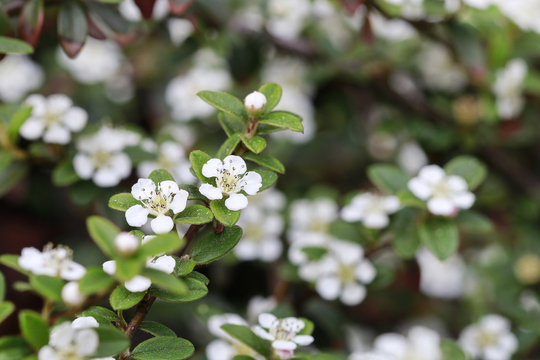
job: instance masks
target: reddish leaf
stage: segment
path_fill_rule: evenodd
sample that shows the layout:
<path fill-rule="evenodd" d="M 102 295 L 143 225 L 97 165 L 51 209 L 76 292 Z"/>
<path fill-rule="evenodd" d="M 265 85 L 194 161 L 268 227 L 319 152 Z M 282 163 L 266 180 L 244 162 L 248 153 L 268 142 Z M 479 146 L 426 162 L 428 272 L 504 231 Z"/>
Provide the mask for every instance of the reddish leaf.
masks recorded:
<path fill-rule="evenodd" d="M 364 2 L 366 0 L 341 0 L 342 3 L 344 8 L 351 14 L 354 14 L 357 10 Z"/>
<path fill-rule="evenodd" d="M 135 0 L 135 3 L 139 8 L 142 14 L 145 19 L 150 19 L 152 16 L 153 11 L 156 0 Z"/>
<path fill-rule="evenodd" d="M 78 54 L 82 48 L 86 40 L 88 30 L 88 26 L 85 12 L 79 3 L 75 2 L 66 2 L 61 7 L 57 22 L 58 32 L 61 47 L 68 56 L 72 58 Z"/>
<path fill-rule="evenodd" d="M 38 41 L 43 26 L 44 18 L 44 11 L 43 0 L 28 0 L 23 7 L 19 17 L 18 25 L 19 27 L 19 32 L 22 39 L 35 47 Z"/>
<path fill-rule="evenodd" d="M 193 0 L 169 0 L 169 4 L 170 10 L 173 15 L 180 16 L 184 15 L 189 9 L 193 2 Z"/>
<path fill-rule="evenodd" d="M 102 31 L 97 23 L 93 20 L 92 16 L 87 16 L 88 30 L 88 35 L 96 39 L 100 40 L 104 40 L 107 38 L 103 31 Z"/>

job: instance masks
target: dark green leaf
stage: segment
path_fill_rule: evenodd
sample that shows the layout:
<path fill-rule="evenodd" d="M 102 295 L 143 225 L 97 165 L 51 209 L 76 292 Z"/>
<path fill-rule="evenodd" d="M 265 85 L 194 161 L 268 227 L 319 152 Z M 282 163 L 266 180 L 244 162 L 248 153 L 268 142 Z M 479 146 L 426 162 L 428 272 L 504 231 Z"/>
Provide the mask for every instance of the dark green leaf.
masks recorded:
<path fill-rule="evenodd" d="M 246 111 L 243 103 L 237 98 L 229 94 L 223 92 L 207 91 L 200 91 L 197 95 L 206 102 L 212 106 L 218 109 L 243 121 L 247 121 L 248 115 Z"/>
<path fill-rule="evenodd" d="M 26 174 L 28 168 L 26 164 L 22 162 L 13 162 L 0 172 L 0 196 L 5 194 L 22 181 L 22 179 Z"/>
<path fill-rule="evenodd" d="M 181 338 L 164 336 L 162 337 L 155 337 L 145 341 L 137 346 L 131 353 L 131 357 L 138 360 L 179 360 L 188 358 L 194 353 L 194 346 L 188 341 Z"/>
<path fill-rule="evenodd" d="M 24 274 L 28 274 L 30 273 L 19 266 L 18 261 L 20 257 L 19 255 L 7 254 L 0 256 L 0 263 L 13 269 Z"/>
<path fill-rule="evenodd" d="M 390 165 L 378 165 L 373 165 L 368 168 L 367 173 L 370 180 L 381 190 L 385 192 L 393 194 L 405 189 L 407 189 L 407 184 L 409 180 L 408 176 L 400 169 L 394 166 Z"/>
<path fill-rule="evenodd" d="M 128 309 L 136 305 L 144 298 L 145 292 L 139 292 L 133 293 L 129 291 L 123 286 L 118 286 L 111 294 L 110 299 L 110 303 L 113 309 L 118 310 L 123 310 Z"/>
<path fill-rule="evenodd" d="M 0 339 L 0 360 L 16 360 L 21 359 L 29 354 L 33 353 L 33 351 L 25 340 L 19 337 L 13 336 L 6 336 L 1 338 Z"/>
<path fill-rule="evenodd" d="M 80 291 L 86 295 L 90 295 L 107 289 L 115 283 L 115 279 L 110 276 L 104 272 L 101 268 L 96 267 L 88 268 L 86 274 L 78 281 Z"/>
<path fill-rule="evenodd" d="M 217 157 L 220 159 L 224 159 L 227 156 L 232 154 L 241 140 L 241 134 L 237 133 L 231 136 L 224 142 L 220 148 L 217 153 Z"/>
<path fill-rule="evenodd" d="M 201 181 L 205 183 L 209 182 L 209 179 L 205 177 L 202 173 L 202 169 L 203 165 L 207 163 L 211 158 L 209 155 L 201 151 L 197 150 L 191 152 L 189 157 L 192 167 L 192 168 L 196 175 Z"/>
<path fill-rule="evenodd" d="M 230 227 L 226 227 L 220 234 L 210 233 L 196 243 L 191 253 L 191 258 L 199 264 L 204 264 L 218 259 L 222 257 L 232 250 L 240 240 L 242 236 L 242 229 L 238 226 L 234 226 Z"/>
<path fill-rule="evenodd" d="M 175 332 L 164 325 L 160 323 L 153 321 L 143 321 L 140 326 L 140 329 L 144 331 L 157 337 L 158 336 L 167 336 L 176 337 L 176 336 Z"/>
<path fill-rule="evenodd" d="M 87 3 L 92 12 L 97 15 L 97 18 L 93 16 L 95 22 L 100 24 L 103 23 L 108 27 L 115 33 L 124 34 L 128 33 L 131 29 L 132 26 L 130 22 L 123 18 L 118 11 L 117 6 L 111 6 L 92 1 Z"/>
<path fill-rule="evenodd" d="M 259 337 L 249 328 L 247 326 L 231 324 L 224 324 L 221 328 L 230 335 L 251 348 L 258 353 L 268 358 L 271 354 L 271 344 L 270 342 Z"/>
<path fill-rule="evenodd" d="M 197 280 L 201 281 L 203 284 L 208 285 L 210 281 L 209 281 L 208 277 L 207 277 L 201 273 L 197 272 L 198 271 L 194 271 L 188 276 L 190 277 Z"/>
<path fill-rule="evenodd" d="M 451 340 L 442 340 L 440 345 L 443 355 L 443 360 L 467 360 L 467 358 L 464 353 L 461 349 L 458 344 Z"/>
<path fill-rule="evenodd" d="M 213 221 L 213 214 L 211 210 L 204 206 L 200 205 L 193 205 L 187 207 L 184 211 L 180 212 L 175 218 L 175 222 L 179 223 L 196 224 L 204 224 Z"/>
<path fill-rule="evenodd" d="M 113 258 L 116 252 L 114 246 L 114 240 L 120 232 L 117 226 L 110 221 L 104 218 L 96 216 L 92 216 L 87 219 L 87 227 L 91 237 L 98 246 L 108 257 Z"/>
<path fill-rule="evenodd" d="M 163 300 L 173 302 L 190 302 L 198 300 L 204 297 L 208 292 L 206 284 L 195 276 L 195 271 L 182 279 L 188 287 L 187 293 L 183 295 L 176 295 L 169 292 L 165 290 L 155 287 L 150 287 L 150 293 L 155 296 Z"/>
<path fill-rule="evenodd" d="M 305 325 L 305 326 L 299 333 L 298 331 L 298 335 L 310 335 L 312 334 L 314 330 L 314 326 L 313 322 L 308 319 L 304 318 L 299 318 L 299 320 L 303 321 Z"/>
<path fill-rule="evenodd" d="M 0 323 L 2 323 L 15 309 L 15 307 L 13 303 L 9 302 L 0 302 Z"/>
<path fill-rule="evenodd" d="M 88 30 L 88 25 L 85 12 L 80 4 L 74 1 L 70 1 L 68 2 L 64 2 L 60 10 L 57 21 L 57 29 L 60 40 L 60 44 L 65 53 L 71 58 L 74 58 L 80 51 L 85 43 Z"/>
<path fill-rule="evenodd" d="M 210 203 L 210 207 L 213 213 L 217 220 L 226 226 L 231 226 L 235 224 L 238 220 L 240 216 L 240 211 L 233 211 L 228 209 L 225 205 L 226 198 L 219 200 L 212 200 Z"/>
<path fill-rule="evenodd" d="M 418 211 L 412 208 L 405 208 L 396 213 L 392 227 L 393 240 L 392 240 L 394 249 L 402 258 L 409 259 L 414 257 L 418 249 L 420 242 L 419 235 L 417 229 L 418 225 L 417 223 Z"/>
<path fill-rule="evenodd" d="M 14 142 L 17 138 L 21 127 L 24 123 L 30 116 L 32 113 L 32 106 L 22 105 L 13 115 L 10 120 L 8 131 L 8 135 L 11 142 Z M 29 45 L 23 42 L 26 46 L 30 46 Z M 1 45 L 1 36 L 0 38 L 0 47 Z"/>
<path fill-rule="evenodd" d="M 176 261 L 176 265 L 174 271 L 174 275 L 177 276 L 184 276 L 192 272 L 196 264 L 196 262 L 195 261 L 191 259 L 174 257 Z"/>
<path fill-rule="evenodd" d="M 458 233 L 456 227 L 451 220 L 444 218 L 433 217 L 425 220 L 420 226 L 419 231 L 420 239 L 435 256 L 441 260 L 444 260 L 453 255 L 457 251 L 459 243 Z"/>
<path fill-rule="evenodd" d="M 262 179 L 262 185 L 258 192 L 260 192 L 274 185 L 278 178 L 278 176 L 275 172 L 263 169 L 256 169 L 254 171 L 260 174 Z"/>
<path fill-rule="evenodd" d="M 243 121 L 233 116 L 220 112 L 218 115 L 218 120 L 228 137 L 230 137 L 237 133 L 243 133 L 245 125 Z"/>
<path fill-rule="evenodd" d="M 201 194 L 200 193 L 197 186 L 192 185 L 188 184 L 179 184 L 179 189 L 182 189 L 188 192 L 189 196 L 188 195 L 188 200 L 202 200 L 206 202 L 207 198 Z"/>
<path fill-rule="evenodd" d="M 147 257 L 173 252 L 181 248 L 184 244 L 184 240 L 175 232 L 172 232 L 164 234 L 159 234 L 141 246 L 140 250 L 140 254 L 145 257 Z"/>
<path fill-rule="evenodd" d="M 118 257 L 116 260 L 116 271 L 114 275 L 121 281 L 127 281 L 131 279 L 140 273 L 144 266 L 145 261 L 145 257 L 141 256 L 136 257 Z"/>
<path fill-rule="evenodd" d="M 156 185 L 164 181 L 171 181 L 175 182 L 175 181 L 172 175 L 166 170 L 162 169 L 157 169 L 159 170 L 155 170 L 149 175 L 149 179 L 151 179 Z"/>
<path fill-rule="evenodd" d="M 494 230 L 494 226 L 492 222 L 489 218 L 482 214 L 471 210 L 461 210 L 454 219 L 459 229 L 467 232 L 483 234 L 493 232 Z"/>
<path fill-rule="evenodd" d="M 98 306 L 94 306 L 82 312 L 82 316 L 91 316 L 97 319 L 101 318 L 108 321 L 109 322 L 117 322 L 121 321 L 117 314 L 110 310 L 106 308 Z"/>
<path fill-rule="evenodd" d="M 280 85 L 273 83 L 266 83 L 259 88 L 259 92 L 265 95 L 266 99 L 266 103 L 264 111 L 264 114 L 267 114 L 273 110 L 278 104 L 281 98 L 282 94 L 282 89 Z"/>
<path fill-rule="evenodd" d="M 32 311 L 28 310 L 24 310 L 19 313 L 19 325 L 23 336 L 33 348 L 37 350 L 44 346 L 48 344 L 49 340 L 49 328 L 47 324 L 40 315 Z"/>
<path fill-rule="evenodd" d="M 19 33 L 21 38 L 33 47 L 37 45 L 43 25 L 44 19 L 44 9 L 43 0 L 26 0 L 19 16 Z"/>
<path fill-rule="evenodd" d="M 156 286 L 172 294 L 179 295 L 184 295 L 187 293 L 188 289 L 186 285 L 182 280 L 177 278 L 173 275 L 155 269 L 147 268 L 142 271 L 142 276 L 149 278 L 152 282 L 153 286 Z"/>
<path fill-rule="evenodd" d="M 4 276 L 0 271 L 0 301 L 3 301 L 5 298 L 5 280 Z"/>
<path fill-rule="evenodd" d="M 59 278 L 51 277 L 43 275 L 30 275 L 30 284 L 35 291 L 42 296 L 54 301 L 58 302 L 62 302 L 61 292 L 64 285 L 64 281 Z"/>
<path fill-rule="evenodd" d="M 276 158 L 272 156 L 263 153 L 257 154 L 249 152 L 243 155 L 244 159 L 252 161 L 259 165 L 263 166 L 271 170 L 282 174 L 285 173 L 285 168 L 283 164 Z"/>
<path fill-rule="evenodd" d="M 129 347 L 130 343 L 129 338 L 121 331 L 113 327 L 105 326 L 100 326 L 99 328 L 95 328 L 99 338 L 99 345 L 97 350 L 93 357 L 106 357 L 115 356 L 125 351 Z"/>
<path fill-rule="evenodd" d="M 289 129 L 296 132 L 303 132 L 304 130 L 301 117 L 293 113 L 286 111 L 276 111 L 269 113 L 262 118 L 258 123 L 270 125 L 286 129 Z"/>
<path fill-rule="evenodd" d="M 257 154 L 261 152 L 265 149 L 266 145 L 266 142 L 263 137 L 257 136 L 250 138 L 249 138 L 241 134 L 240 137 L 245 146 L 251 151 Z"/>
<path fill-rule="evenodd" d="M 445 170 L 447 174 L 460 176 L 466 181 L 469 189 L 473 190 L 481 184 L 484 180 L 487 175 L 487 170 L 484 164 L 474 157 L 470 156 L 464 155 L 455 158 L 445 165 Z"/>
<path fill-rule="evenodd" d="M 108 206 L 113 209 L 121 211 L 126 211 L 131 207 L 135 205 L 140 204 L 140 202 L 133 197 L 131 193 L 121 193 L 113 195 L 110 199 L 109 198 Z"/>
<path fill-rule="evenodd" d="M 79 177 L 75 171 L 71 160 L 67 158 L 67 160 L 60 162 L 55 168 L 52 175 L 52 180 L 54 185 L 59 186 L 65 186 L 70 185 L 78 181 Z"/>

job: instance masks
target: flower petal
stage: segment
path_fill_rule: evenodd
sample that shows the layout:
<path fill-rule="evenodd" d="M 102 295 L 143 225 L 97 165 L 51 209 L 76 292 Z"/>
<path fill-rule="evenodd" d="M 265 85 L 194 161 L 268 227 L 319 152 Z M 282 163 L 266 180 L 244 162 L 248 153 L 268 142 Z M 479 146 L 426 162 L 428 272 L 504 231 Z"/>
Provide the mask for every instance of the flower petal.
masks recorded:
<path fill-rule="evenodd" d="M 203 165 L 202 169 L 202 173 L 205 177 L 209 178 L 217 176 L 219 171 L 223 168 L 223 164 L 221 160 L 214 158 L 209 160 Z"/>
<path fill-rule="evenodd" d="M 341 283 L 339 279 L 335 276 L 328 276 L 321 278 L 317 281 L 316 285 L 316 289 L 319 294 L 323 299 L 328 300 L 336 300 L 339 294 L 341 287 Z"/>
<path fill-rule="evenodd" d="M 431 186 L 426 182 L 422 179 L 418 178 L 412 178 L 408 183 L 408 188 L 414 195 L 420 199 L 425 200 L 426 200 L 431 196 L 432 192 Z"/>
<path fill-rule="evenodd" d="M 76 318 L 72 323 L 72 328 L 77 329 L 91 328 L 95 328 L 99 327 L 99 324 L 95 318 L 91 316 L 84 316 L 82 317 Z"/>
<path fill-rule="evenodd" d="M 131 207 L 126 211 L 125 216 L 127 222 L 130 226 L 139 227 L 143 225 L 147 222 L 149 211 L 141 205 L 138 204 Z"/>
<path fill-rule="evenodd" d="M 434 197 L 427 202 L 427 206 L 430 212 L 436 215 L 440 215 L 447 216 L 451 215 L 456 209 L 453 203 L 448 199 L 440 197 Z"/>
<path fill-rule="evenodd" d="M 260 337 L 266 340 L 273 341 L 275 338 L 260 326 L 254 326 L 252 329 L 253 332 Z"/>
<path fill-rule="evenodd" d="M 256 172 L 252 171 L 249 171 L 242 179 L 244 183 L 242 187 L 242 188 L 247 194 L 251 195 L 255 195 L 259 190 L 262 186 L 262 179 L 261 175 Z"/>
<path fill-rule="evenodd" d="M 177 192 L 173 200 L 170 205 L 170 209 L 172 210 L 174 214 L 176 214 L 184 210 L 186 207 L 189 194 L 187 191 L 182 189 Z"/>
<path fill-rule="evenodd" d="M 270 313 L 263 313 L 258 316 L 258 321 L 261 326 L 265 328 L 269 328 L 277 321 L 277 317 L 274 315 Z"/>
<path fill-rule="evenodd" d="M 52 111 L 58 113 L 62 113 L 68 110 L 72 105 L 72 101 L 70 98 L 63 94 L 54 94 L 47 97 L 46 102 L 47 109 L 48 111 Z"/>
<path fill-rule="evenodd" d="M 110 275 L 114 275 L 116 271 L 116 261 L 114 260 L 110 260 L 103 263 L 102 268 L 104 272 Z"/>
<path fill-rule="evenodd" d="M 141 178 L 131 187 L 131 193 L 135 199 L 140 200 L 146 200 L 151 198 L 155 192 L 155 188 L 156 186 L 152 179 Z"/>
<path fill-rule="evenodd" d="M 88 116 L 85 110 L 79 107 L 72 107 L 63 115 L 62 119 L 62 123 L 66 126 L 73 132 L 79 131 L 83 129 L 87 122 Z"/>
<path fill-rule="evenodd" d="M 340 299 L 345 305 L 352 306 L 359 304 L 366 296 L 366 291 L 365 287 L 357 283 L 350 283 L 345 285 L 342 291 Z"/>
<path fill-rule="evenodd" d="M 92 159 L 85 154 L 79 153 L 74 156 L 73 163 L 74 169 L 78 176 L 83 179 L 89 179 L 92 175 L 94 171 L 94 165 Z"/>
<path fill-rule="evenodd" d="M 199 188 L 199 192 L 206 197 L 211 200 L 215 200 L 222 199 L 223 196 L 221 190 L 214 186 L 213 185 L 204 183 Z"/>
<path fill-rule="evenodd" d="M 147 262 L 146 266 L 150 268 L 154 269 L 170 274 L 173 272 L 176 265 L 176 261 L 175 260 L 172 256 L 164 255 Z"/>
<path fill-rule="evenodd" d="M 441 182 L 445 177 L 446 176 L 444 171 L 440 166 L 436 165 L 428 165 L 421 169 L 418 175 L 418 177 L 429 184 L 435 184 Z"/>
<path fill-rule="evenodd" d="M 60 275 L 63 279 L 70 281 L 78 280 L 83 277 L 86 272 L 86 268 L 83 266 L 75 262 L 71 261 L 68 267 L 66 268 L 62 268 Z"/>
<path fill-rule="evenodd" d="M 34 117 L 29 117 L 23 124 L 20 128 L 19 132 L 22 137 L 29 140 L 35 140 L 39 138 L 43 134 L 45 127 L 44 123 L 40 120 Z"/>
<path fill-rule="evenodd" d="M 297 346 L 294 342 L 290 341 L 280 340 L 276 340 L 272 342 L 272 347 L 279 350 L 295 350 Z"/>
<path fill-rule="evenodd" d="M 231 175 L 239 175 L 245 173 L 247 169 L 245 161 L 239 156 L 234 155 L 230 155 L 226 157 L 225 157 L 223 161 L 223 168 L 228 171 Z"/>
<path fill-rule="evenodd" d="M 356 267 L 355 272 L 356 277 L 362 282 L 366 284 L 372 282 L 376 275 L 376 270 L 375 268 L 370 261 L 366 260 L 364 260 Z"/>
<path fill-rule="evenodd" d="M 458 207 L 462 209 L 469 209 L 474 204 L 475 200 L 475 196 L 473 193 L 469 192 L 462 192 L 464 193 L 457 194 L 453 199 L 454 204 Z"/>
<path fill-rule="evenodd" d="M 76 332 L 74 342 L 75 342 L 76 354 L 82 357 L 86 357 L 92 355 L 97 350 L 99 343 L 99 339 L 97 334 L 95 330 L 91 329 L 83 329 Z"/>
<path fill-rule="evenodd" d="M 225 205 L 229 210 L 233 211 L 237 211 L 246 208 L 248 204 L 248 201 L 246 196 L 242 194 L 231 194 L 227 200 L 226 198 Z"/>
<path fill-rule="evenodd" d="M 153 231 L 157 234 L 160 234 L 167 233 L 173 229 L 174 225 L 174 223 L 171 217 L 161 214 L 151 221 L 151 227 Z"/>
<path fill-rule="evenodd" d="M 166 180 L 159 183 L 158 186 L 159 191 L 165 195 L 165 196 L 169 196 L 169 195 L 178 193 L 179 189 L 177 184 L 176 183 L 176 182 L 170 180 Z"/>
<path fill-rule="evenodd" d="M 56 125 L 48 128 L 43 135 L 44 142 L 58 144 L 67 144 L 71 140 L 71 136 L 69 131 L 64 127 L 60 125 Z"/>
<path fill-rule="evenodd" d="M 309 335 L 298 335 L 294 337 L 293 341 L 299 345 L 304 346 L 311 344 L 314 340 L 313 336 Z"/>
<path fill-rule="evenodd" d="M 146 291 L 151 285 L 151 280 L 145 277 L 138 275 L 126 282 L 125 283 L 124 285 L 127 290 L 131 292 L 139 292 Z"/>

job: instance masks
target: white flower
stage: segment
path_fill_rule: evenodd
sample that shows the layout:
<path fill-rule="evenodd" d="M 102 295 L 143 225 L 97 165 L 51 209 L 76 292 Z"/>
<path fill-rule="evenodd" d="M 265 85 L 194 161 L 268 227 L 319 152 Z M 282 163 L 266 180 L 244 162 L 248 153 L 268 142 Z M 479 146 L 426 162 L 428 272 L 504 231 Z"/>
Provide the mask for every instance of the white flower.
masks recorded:
<path fill-rule="evenodd" d="M 399 166 L 409 175 L 413 175 L 418 173 L 420 169 L 428 164 L 428 160 L 426 155 L 422 148 L 415 142 L 410 141 L 401 145 L 396 159 Z"/>
<path fill-rule="evenodd" d="M 94 84 L 104 82 L 108 80 L 120 71 L 124 61 L 124 57 L 120 48 L 115 42 L 107 40 L 101 41 L 88 37 L 81 51 L 75 58 L 71 59 L 60 49 L 58 49 L 57 56 L 61 65 L 66 68 L 75 79 L 80 82 L 86 84 Z"/>
<path fill-rule="evenodd" d="M 422 200 L 427 201 L 427 206 L 430 212 L 436 215 L 450 216 L 455 214 L 460 209 L 467 209 L 471 207 L 475 200 L 475 195 L 467 190 L 467 184 L 463 178 L 455 175 L 446 175 L 444 170 L 436 165 L 428 165 L 420 170 L 419 175 L 408 182 L 408 188 L 415 196 Z"/>
<path fill-rule="evenodd" d="M 137 183 L 132 186 L 131 193 L 135 199 L 143 203 L 132 206 L 125 213 L 126 220 L 130 226 L 139 227 L 144 225 L 147 221 L 149 215 L 156 216 L 151 222 L 151 227 L 154 232 L 159 234 L 168 232 L 172 230 L 175 225 L 170 213 L 177 214 L 185 209 L 187 201 L 188 195 L 187 191 L 179 189 L 177 184 L 171 180 L 163 181 L 157 184 L 151 179 L 140 178 Z"/>
<path fill-rule="evenodd" d="M 44 75 L 41 67 L 30 59 L 29 57 L 21 55 L 7 55 L 4 59 L 0 61 L 0 100 L 7 102 L 16 102 L 22 99 L 28 92 L 36 90 L 40 87 L 44 79 Z"/>
<path fill-rule="evenodd" d="M 298 345 L 303 346 L 311 344 L 315 339 L 310 335 L 297 335 L 305 327 L 305 323 L 299 319 L 291 317 L 280 319 L 269 313 L 262 313 L 258 318 L 260 326 L 256 326 L 252 329 L 257 335 L 272 342 L 272 346 L 277 356 L 282 359 L 288 359 L 292 357 Z"/>
<path fill-rule="evenodd" d="M 229 155 L 222 161 L 216 158 L 210 159 L 202 168 L 202 174 L 208 178 L 216 177 L 216 186 L 206 183 L 202 184 L 199 188 L 200 193 L 211 200 L 223 199 L 224 195 L 228 197 L 225 202 L 225 206 L 230 210 L 235 211 L 243 209 L 248 205 L 248 198 L 240 192 L 243 191 L 249 195 L 254 195 L 258 192 L 262 185 L 262 179 L 260 175 L 253 171 L 246 172 L 246 163 L 241 157 L 233 155 Z"/>
<path fill-rule="evenodd" d="M 78 151 L 73 160 L 73 165 L 76 172 L 81 179 L 92 179 L 97 186 L 104 187 L 109 187 L 117 185 L 121 180 L 129 176 L 131 172 L 131 159 L 122 151 L 125 147 L 134 145 L 141 139 L 138 134 L 125 130 L 112 128 L 104 126 L 99 129 L 96 133 L 79 138 L 76 145 Z"/>
<path fill-rule="evenodd" d="M 190 172 L 190 161 L 186 158 L 184 149 L 178 144 L 172 141 L 165 141 L 158 147 L 157 158 L 155 161 L 145 161 L 140 163 L 137 169 L 138 175 L 141 177 L 148 177 L 152 171 L 159 169 L 164 169 L 168 171 L 173 175 L 174 179 L 180 183 L 194 183 L 196 179 Z"/>
<path fill-rule="evenodd" d="M 354 196 L 350 204 L 344 207 L 341 212 L 341 216 L 344 220 L 349 222 L 362 221 L 365 227 L 375 229 L 381 229 L 387 226 L 389 222 L 389 218 L 388 215 L 397 211 L 400 207 L 400 203 L 398 198 L 394 196 L 383 196 L 372 193 L 365 193 Z"/>
<path fill-rule="evenodd" d="M 130 21 L 135 22 L 142 20 L 142 15 L 140 10 L 133 0 L 124 0 L 118 5 L 118 9 L 121 15 L 126 19 Z M 154 4 L 152 14 L 152 18 L 156 20 L 160 20 L 167 16 L 169 12 L 169 6 L 167 0 L 157 0 Z"/>
<path fill-rule="evenodd" d="M 428 295 L 436 298 L 449 299 L 459 298 L 463 294 L 465 282 L 466 268 L 463 259 L 457 254 L 443 261 L 439 260 L 426 248 L 422 248 L 418 252 L 416 256 L 420 270 L 421 277 L 420 282 L 420 287 L 422 292 Z"/>
<path fill-rule="evenodd" d="M 358 244 L 342 241 L 336 239 L 328 245 L 329 251 L 320 261 L 305 264 L 298 270 L 301 277 L 309 281 L 315 281 L 315 287 L 320 296 L 327 300 L 334 300 L 338 298 L 346 305 L 353 306 L 362 302 L 366 295 L 366 290 L 364 284 L 372 282 L 376 274 L 375 268 L 370 261 L 364 258 L 363 248 Z"/>
<path fill-rule="evenodd" d="M 419 19 L 423 17 L 425 13 L 423 6 L 423 0 L 385 0 L 388 2 L 401 7 L 401 11 L 404 17 L 411 19 Z"/>
<path fill-rule="evenodd" d="M 283 246 L 280 237 L 284 227 L 284 222 L 281 216 L 277 214 L 265 213 L 261 209 L 250 206 L 247 211 L 243 212 L 237 224 L 243 228 L 243 236 L 241 240 L 233 250 L 238 259 L 248 261 L 259 259 L 266 262 L 271 262 L 277 259 L 281 254 Z"/>
<path fill-rule="evenodd" d="M 75 320 L 71 323 L 65 322 L 53 328 L 50 335 L 48 344 L 39 350 L 38 357 L 39 360 L 85 360 L 89 359 L 100 360 L 115 360 L 111 357 L 97 359 L 92 357 L 98 348 L 99 344 L 99 338 L 97 332 L 93 329 L 98 327 L 99 325 L 95 319 L 91 317 L 83 317 Z"/>
<path fill-rule="evenodd" d="M 60 277 L 69 281 L 78 280 L 83 277 L 86 272 L 84 266 L 72 261 L 72 250 L 66 247 L 60 246 L 53 248 L 52 244 L 47 244 L 42 252 L 33 247 L 29 247 L 23 248 L 22 253 L 18 261 L 19 266 L 37 275 L 45 275 L 53 277 Z"/>
<path fill-rule="evenodd" d="M 61 295 L 63 300 L 66 305 L 73 307 L 77 307 L 81 305 L 85 301 L 86 297 L 85 295 L 81 293 L 78 283 L 74 281 L 66 283 L 62 289 Z"/>
<path fill-rule="evenodd" d="M 172 18 L 167 21 L 167 26 L 172 43 L 177 46 L 181 45 L 186 39 L 194 33 L 194 27 L 192 22 L 186 19 L 176 18 Z"/>
<path fill-rule="evenodd" d="M 266 27 L 269 33 L 277 37 L 288 40 L 292 40 L 298 38 L 311 12 L 311 4 L 309 0 L 298 0 L 294 1 L 286 0 L 269 0 L 267 4 L 268 16 Z"/>
<path fill-rule="evenodd" d="M 171 108 L 173 118 L 180 121 L 187 121 L 197 118 L 204 118 L 214 113 L 214 108 L 205 102 L 197 96 L 198 92 L 204 90 L 223 91 L 228 89 L 232 85 L 232 80 L 230 75 L 223 60 L 216 55 L 212 50 L 206 49 L 202 49 L 195 54 L 193 62 L 194 65 L 186 74 L 175 77 L 167 86 L 165 96 L 165 100 Z"/>
<path fill-rule="evenodd" d="M 382 359 L 395 360 L 407 360 L 411 359 L 418 360 L 443 360 L 442 353 L 440 349 L 440 337 L 438 333 L 428 328 L 420 326 L 415 326 L 409 330 L 408 337 L 395 333 L 389 333 L 383 334 L 377 337 L 374 343 L 374 354 L 379 355 Z"/>
<path fill-rule="evenodd" d="M 479 360 L 507 360 L 511 359 L 513 354 L 517 349 L 518 345 L 518 341 L 516 337 L 511 331 L 511 326 L 509 321 L 505 318 L 499 315 L 493 314 L 489 314 L 480 319 L 477 323 L 467 326 L 461 333 L 459 339 L 459 343 L 468 355 Z"/>
<path fill-rule="evenodd" d="M 370 11 L 369 16 L 370 23 L 375 34 L 379 37 L 392 42 L 398 42 L 413 38 L 417 35 L 416 30 L 406 21 L 398 18 L 390 19 L 386 18 L 378 12 Z"/>
<path fill-rule="evenodd" d="M 122 232 L 116 236 L 114 240 L 114 245 L 116 249 L 120 254 L 125 255 L 130 255 L 134 253 L 140 246 L 140 242 L 138 238 L 134 235 L 130 233 L 126 232 Z"/>
<path fill-rule="evenodd" d="M 27 105 L 32 106 L 32 111 L 30 116 L 23 124 L 20 129 L 21 136 L 30 140 L 35 140 L 42 137 L 46 143 L 67 144 L 71 139 L 71 132 L 77 132 L 83 129 L 86 124 L 88 116 L 85 110 L 79 107 L 74 106 L 70 98 L 62 94 L 56 94 L 46 97 L 35 94 L 28 97 L 25 101 Z"/>
<path fill-rule="evenodd" d="M 514 0 L 510 1 L 502 0 L 491 0 L 500 8 L 501 12 L 509 18 L 524 30 L 530 30 L 540 34 L 540 23 L 538 20 L 540 16 L 540 2 L 536 0 Z"/>
<path fill-rule="evenodd" d="M 271 296 L 266 298 L 258 295 L 250 299 L 248 303 L 247 310 L 247 318 L 249 322 L 255 322 L 260 314 L 269 312 L 275 309 L 278 304 L 275 298 Z"/>
<path fill-rule="evenodd" d="M 464 88 L 467 84 L 467 76 L 464 68 L 459 65 L 452 57 L 449 51 L 442 45 L 434 43 L 427 43 L 421 51 L 418 57 L 418 65 L 424 84 L 430 89 L 440 91 L 457 92 Z"/>
<path fill-rule="evenodd" d="M 265 109 L 266 101 L 267 101 L 265 95 L 257 91 L 254 91 L 245 97 L 244 101 L 244 105 L 249 114 L 255 114 L 260 112 Z"/>
<path fill-rule="evenodd" d="M 170 274 L 174 271 L 176 264 L 176 260 L 171 256 L 164 254 L 146 258 L 146 267 Z M 150 279 L 140 275 L 136 275 L 131 279 L 125 282 L 124 285 L 127 290 L 131 292 L 139 292 L 146 291 L 152 284 Z M 102 267 L 104 272 L 110 275 L 115 275 L 117 267 L 115 260 L 110 260 L 103 263 Z M 147 235 L 142 240 L 142 244 L 145 244 L 156 237 L 152 235 Z"/>
<path fill-rule="evenodd" d="M 504 119 L 508 119 L 519 115 L 524 105 L 524 99 L 522 95 L 522 87 L 527 71 L 527 64 L 521 59 L 512 59 L 504 69 L 498 71 L 495 82 L 493 86 L 493 90 L 497 98 L 497 110 L 499 115 Z"/>

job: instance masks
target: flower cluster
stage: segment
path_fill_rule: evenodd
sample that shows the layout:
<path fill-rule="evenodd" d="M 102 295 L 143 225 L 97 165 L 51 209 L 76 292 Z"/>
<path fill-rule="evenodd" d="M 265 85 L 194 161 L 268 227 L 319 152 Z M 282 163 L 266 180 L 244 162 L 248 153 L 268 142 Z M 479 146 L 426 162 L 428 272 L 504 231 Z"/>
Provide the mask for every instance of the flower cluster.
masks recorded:
<path fill-rule="evenodd" d="M 37 275 L 45 275 L 53 277 L 59 277 L 66 280 L 78 280 L 85 274 L 86 270 L 83 266 L 77 263 L 72 260 L 72 250 L 66 247 L 60 246 L 54 248 L 52 244 L 47 244 L 42 252 L 33 247 L 24 248 L 18 262 L 20 267 Z"/>

